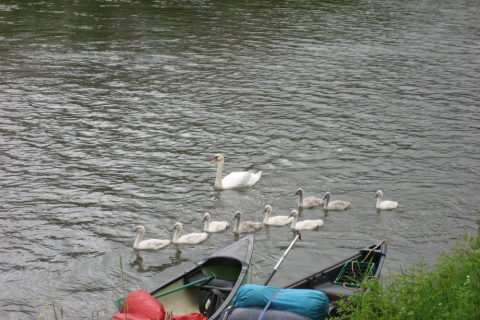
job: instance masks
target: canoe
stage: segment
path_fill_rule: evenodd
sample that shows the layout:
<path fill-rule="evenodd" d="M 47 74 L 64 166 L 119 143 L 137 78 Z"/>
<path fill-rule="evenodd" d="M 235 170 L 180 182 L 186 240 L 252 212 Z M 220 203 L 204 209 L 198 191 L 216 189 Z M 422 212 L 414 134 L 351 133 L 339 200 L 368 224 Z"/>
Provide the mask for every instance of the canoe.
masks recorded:
<path fill-rule="evenodd" d="M 173 315 L 183 315 L 199 313 L 202 308 L 202 303 L 210 292 L 214 291 L 221 294 L 221 304 L 215 307 L 218 309 L 212 314 L 212 309 L 208 310 L 211 315 L 209 319 L 216 319 L 230 304 L 240 286 L 251 282 L 251 275 L 249 269 L 253 252 L 254 242 L 254 235 L 248 235 L 243 238 L 208 257 L 203 259 L 190 268 L 169 280 L 165 282 L 149 293 L 161 303 L 166 311 L 172 311 Z M 123 299 L 119 299 L 116 303 L 118 310 L 122 307 Z"/>
<path fill-rule="evenodd" d="M 228 307 L 221 316 L 221 320 L 256 320 L 260 318 L 263 320 L 308 320 L 313 318 L 305 316 L 308 312 L 297 312 L 299 308 L 303 308 L 301 304 L 294 306 L 296 312 L 292 312 L 291 299 L 287 299 L 292 293 L 289 289 L 307 289 L 309 290 L 297 291 L 293 293 L 306 292 L 322 293 L 322 295 L 328 297 L 324 316 L 318 317 L 317 319 L 325 318 L 325 315 L 331 317 L 335 316 L 339 300 L 345 300 L 349 297 L 358 293 L 358 288 L 364 277 L 374 277 L 379 279 L 386 255 L 387 251 L 387 246 L 385 241 L 361 249 L 357 253 L 326 268 L 316 272 L 302 279 L 297 280 L 282 288 L 287 290 L 278 290 L 268 298 L 267 296 L 268 303 L 264 303 L 268 310 L 263 305 L 259 306 L 258 303 L 253 302 L 251 306 L 246 306 L 239 303 L 235 306 Z M 258 286 L 258 290 L 254 288 L 249 298 L 254 301 L 256 297 L 264 296 L 266 286 Z M 282 300 L 281 294 L 275 295 L 278 292 L 289 292 L 284 300 L 286 305 L 273 307 L 276 298 Z M 242 299 L 235 296 L 234 304 L 238 301 L 248 301 L 248 299 Z M 305 303 L 303 299 L 295 298 L 303 304 Z M 271 296 L 274 297 L 273 304 Z M 242 294 L 242 289 L 238 294 Z"/>

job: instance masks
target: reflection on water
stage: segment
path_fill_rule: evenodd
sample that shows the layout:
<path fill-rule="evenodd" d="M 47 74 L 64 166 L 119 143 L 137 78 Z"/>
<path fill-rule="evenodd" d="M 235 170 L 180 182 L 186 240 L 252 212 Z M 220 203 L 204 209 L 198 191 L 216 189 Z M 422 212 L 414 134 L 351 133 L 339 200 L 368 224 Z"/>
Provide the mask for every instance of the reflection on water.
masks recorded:
<path fill-rule="evenodd" d="M 144 267 L 144 260 L 142 254 L 146 255 L 149 254 L 154 254 L 154 251 L 151 250 L 144 252 L 140 250 L 134 250 L 135 254 L 135 259 L 129 264 L 131 268 L 135 270 L 140 273 L 146 273 L 153 272 L 157 274 L 163 271 L 173 267 L 178 266 L 185 262 L 188 262 L 190 259 L 181 257 L 182 251 L 176 248 L 174 255 L 170 259 L 171 263 L 165 263 L 161 265 L 148 265 Z M 164 278 L 162 282 L 168 280 Z M 181 271 L 177 270 L 177 273 Z"/>
<path fill-rule="evenodd" d="M 199 246 L 172 245 L 155 252 L 133 250 L 132 227 L 143 223 L 154 238 L 171 238 L 173 223 L 182 222 L 187 233 L 203 230 L 202 215 L 209 211 L 221 220 L 232 221 L 235 211 L 240 210 L 246 219 L 261 221 L 264 206 L 271 203 L 276 214 L 289 215 L 299 202 L 294 190 L 302 186 L 306 194 L 322 198 L 327 191 L 353 205 L 344 212 L 325 212 L 320 208 L 302 210 L 301 219 L 323 219 L 325 223 L 319 230 L 304 232 L 270 284 L 282 285 L 352 254 L 351 252 L 386 238 L 390 243 L 384 274 L 424 257 L 430 263 L 452 243 L 450 239 L 475 227 L 479 177 L 479 96 L 477 3 L 452 3 L 448 1 L 404 1 L 400 3 L 332 1 L 279 2 L 275 1 L 157 1 L 145 2 L 113 1 L 37 2 L 10 2 L 0 5 L 0 71 L 1 207 L 0 262 L 1 268 L 0 319 L 37 318 L 43 309 L 38 296 L 47 297 L 49 285 L 54 299 L 67 310 L 81 314 L 99 311 L 99 317 L 108 317 L 114 310 L 113 301 L 122 294 L 119 260 L 122 256 L 126 290 L 151 289 L 240 237 L 229 230 L 211 236 Z M 256 234 L 253 274 L 254 283 L 262 283 L 295 235 L 288 227 L 266 227 Z M 216 168 L 209 160 L 219 151 L 225 155 L 225 172 L 263 170 L 262 178 L 254 187 L 240 190 L 213 190 Z M 380 189 L 401 204 L 399 209 L 378 212 L 375 208 L 375 192 Z"/>

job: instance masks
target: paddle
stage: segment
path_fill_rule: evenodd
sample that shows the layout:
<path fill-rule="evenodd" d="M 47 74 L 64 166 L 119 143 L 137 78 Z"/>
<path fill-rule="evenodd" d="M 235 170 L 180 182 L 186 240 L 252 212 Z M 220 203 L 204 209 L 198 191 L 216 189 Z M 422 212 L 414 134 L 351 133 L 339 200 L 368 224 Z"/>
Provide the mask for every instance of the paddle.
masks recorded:
<path fill-rule="evenodd" d="M 263 285 L 266 286 L 270 281 L 273 276 L 276 272 L 278 268 L 293 246 L 294 244 L 297 240 L 298 238 L 301 242 L 301 235 L 299 231 L 299 230 L 296 231 L 297 235 L 296 236 L 289 246 L 280 259 L 275 266 L 273 272 L 269 275 L 267 279 Z"/>
<path fill-rule="evenodd" d="M 216 276 L 213 272 L 212 272 L 210 276 L 200 279 L 182 286 L 173 289 L 153 296 L 154 298 L 158 298 L 169 294 L 178 291 L 195 285 L 209 280 L 217 277 Z M 125 299 L 126 298 L 122 298 L 116 300 L 115 304 L 118 310 L 121 311 L 121 308 Z"/>

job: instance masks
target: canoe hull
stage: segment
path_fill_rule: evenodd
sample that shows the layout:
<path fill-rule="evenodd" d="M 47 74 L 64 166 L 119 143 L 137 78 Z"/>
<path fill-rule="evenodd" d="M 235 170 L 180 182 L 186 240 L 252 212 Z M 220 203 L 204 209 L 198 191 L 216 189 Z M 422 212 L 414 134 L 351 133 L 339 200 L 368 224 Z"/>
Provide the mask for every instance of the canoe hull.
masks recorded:
<path fill-rule="evenodd" d="M 284 288 L 312 289 L 325 292 L 331 301 L 337 300 L 354 295 L 357 291 L 346 287 L 335 283 L 335 281 L 347 262 L 358 261 L 356 262 L 370 263 L 375 265 L 374 277 L 379 279 L 387 251 L 387 246 L 383 241 L 381 243 L 364 248 L 357 253 L 331 266 L 321 270 L 307 277 L 289 284 Z"/>
<path fill-rule="evenodd" d="M 362 280 L 361 278 L 357 284 L 352 280 L 352 276 L 345 276 L 351 269 L 354 276 L 361 275 L 361 272 L 355 272 L 356 268 L 360 271 L 363 269 L 367 271 L 362 276 L 379 278 L 386 257 L 387 249 L 386 243 L 383 241 L 378 244 L 372 245 L 361 250 L 357 253 L 331 266 L 316 272 L 302 279 L 296 281 L 284 287 L 284 289 L 304 289 L 321 291 L 327 295 L 329 300 L 329 316 L 335 316 L 338 301 L 354 295 L 358 292 L 358 285 Z M 221 319 L 230 320 L 245 320 L 258 319 L 258 316 L 264 312 L 263 308 L 256 307 L 248 308 L 242 308 L 230 307 L 224 313 Z M 310 318 L 284 310 L 272 310 L 268 309 L 262 316 L 262 320 L 309 320 Z"/>
<path fill-rule="evenodd" d="M 194 266 L 166 282 L 165 282 L 149 293 L 153 296 L 157 296 L 183 286 L 187 286 L 186 288 L 157 298 L 163 305 L 166 311 L 172 311 L 174 315 L 180 315 L 192 313 L 199 313 L 201 304 L 205 298 L 212 289 L 216 289 L 223 294 L 224 301 L 218 310 L 209 319 L 215 319 L 219 317 L 222 311 L 228 307 L 240 286 L 251 281 L 251 275 L 249 270 L 254 244 L 254 235 L 247 235 L 247 236 L 209 257 L 202 260 Z M 216 278 L 190 286 L 189 285 L 199 281 L 214 274 Z"/>

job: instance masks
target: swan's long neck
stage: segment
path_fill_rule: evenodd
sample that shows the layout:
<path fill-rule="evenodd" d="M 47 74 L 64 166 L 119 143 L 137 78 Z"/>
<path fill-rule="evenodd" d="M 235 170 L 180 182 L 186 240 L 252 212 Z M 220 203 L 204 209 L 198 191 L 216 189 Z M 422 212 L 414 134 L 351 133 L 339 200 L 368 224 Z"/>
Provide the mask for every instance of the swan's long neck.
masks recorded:
<path fill-rule="evenodd" d="M 330 198 L 328 197 L 327 196 L 324 202 L 324 208 L 327 208 L 329 203 Z"/>
<path fill-rule="evenodd" d="M 291 226 L 292 229 L 295 229 L 298 218 L 298 217 L 297 215 L 293 215 L 293 218 Z"/>
<path fill-rule="evenodd" d="M 179 239 L 179 235 L 181 230 L 180 229 L 176 229 L 173 237 L 173 242 L 175 242 Z"/>
<path fill-rule="evenodd" d="M 378 194 L 377 201 L 377 202 L 376 206 L 380 206 L 381 202 L 382 202 L 382 198 L 383 198 L 381 194 Z"/>
<path fill-rule="evenodd" d="M 269 210 L 267 210 L 265 214 L 265 219 L 264 217 L 263 223 L 266 223 L 264 224 L 268 223 L 269 220 L 271 215 L 271 211 Z"/>
<path fill-rule="evenodd" d="M 222 179 L 223 169 L 224 165 L 224 161 L 222 160 L 223 161 L 218 161 L 217 173 L 216 174 L 215 187 L 219 188 L 223 188 Z"/>
<path fill-rule="evenodd" d="M 303 192 L 300 192 L 299 195 L 299 200 L 298 205 L 299 207 L 303 206 Z"/>
<path fill-rule="evenodd" d="M 205 231 L 209 230 L 210 219 L 209 221 L 209 219 L 205 219 L 205 223 L 204 228 Z"/>
<path fill-rule="evenodd" d="M 239 231 L 240 221 L 240 217 L 237 217 L 236 220 L 234 227 L 233 233 L 234 232 L 238 233 Z"/>
<path fill-rule="evenodd" d="M 138 246 L 140 243 L 144 234 L 143 232 L 139 232 L 135 241 L 134 246 L 134 247 L 138 247 Z"/>

